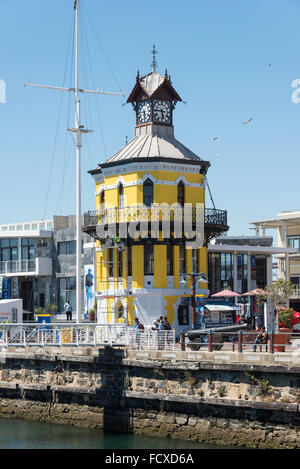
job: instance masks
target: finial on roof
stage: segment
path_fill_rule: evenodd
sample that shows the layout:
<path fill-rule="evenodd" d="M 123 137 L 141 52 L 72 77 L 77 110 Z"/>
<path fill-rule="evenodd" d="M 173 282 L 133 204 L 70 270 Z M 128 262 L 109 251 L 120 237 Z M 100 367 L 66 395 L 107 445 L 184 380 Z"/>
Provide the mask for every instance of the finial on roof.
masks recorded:
<path fill-rule="evenodd" d="M 136 80 L 138 83 L 139 79 L 139 69 L 137 72 Z"/>
<path fill-rule="evenodd" d="M 158 53 L 156 49 L 155 50 L 155 45 L 153 45 L 153 48 L 151 52 L 153 55 L 153 59 L 151 64 L 152 70 L 155 74 L 157 66 L 156 55 Z"/>

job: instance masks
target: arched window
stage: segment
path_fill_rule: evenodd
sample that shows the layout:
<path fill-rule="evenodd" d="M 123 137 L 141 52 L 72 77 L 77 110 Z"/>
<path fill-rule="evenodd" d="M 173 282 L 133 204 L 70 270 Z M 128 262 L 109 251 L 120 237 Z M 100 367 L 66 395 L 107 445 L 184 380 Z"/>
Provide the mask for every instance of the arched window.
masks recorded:
<path fill-rule="evenodd" d="M 105 191 L 103 190 L 100 195 L 100 209 L 101 215 L 104 215 L 105 201 Z"/>
<path fill-rule="evenodd" d="M 144 248 L 144 275 L 154 275 L 154 249 L 153 245 L 145 245 Z"/>
<path fill-rule="evenodd" d="M 180 181 L 177 186 L 177 201 L 179 205 L 183 207 L 184 205 L 184 189 L 185 191 L 184 183 L 181 181 Z"/>
<path fill-rule="evenodd" d="M 121 303 L 118 309 L 117 315 L 117 319 L 124 319 L 124 308 L 122 304 Z"/>
<path fill-rule="evenodd" d="M 149 206 L 153 203 L 153 183 L 151 179 L 147 178 L 144 183 L 143 186 L 143 201 L 144 205 Z"/>
<path fill-rule="evenodd" d="M 122 184 L 120 184 L 119 187 L 119 206 L 120 208 L 124 207 L 124 189 Z"/>

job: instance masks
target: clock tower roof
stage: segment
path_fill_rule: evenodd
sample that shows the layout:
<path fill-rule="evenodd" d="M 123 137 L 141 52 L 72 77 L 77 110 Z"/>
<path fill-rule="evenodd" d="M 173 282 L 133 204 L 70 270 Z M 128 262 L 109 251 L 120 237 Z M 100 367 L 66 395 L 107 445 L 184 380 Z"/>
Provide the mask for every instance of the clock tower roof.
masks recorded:
<path fill-rule="evenodd" d="M 172 85 L 171 79 L 166 69 L 165 76 L 162 75 L 155 71 L 140 77 L 138 72 L 135 85 L 128 98 L 127 101 L 129 103 L 140 101 L 147 99 L 157 99 L 173 101 L 183 101 Z"/>

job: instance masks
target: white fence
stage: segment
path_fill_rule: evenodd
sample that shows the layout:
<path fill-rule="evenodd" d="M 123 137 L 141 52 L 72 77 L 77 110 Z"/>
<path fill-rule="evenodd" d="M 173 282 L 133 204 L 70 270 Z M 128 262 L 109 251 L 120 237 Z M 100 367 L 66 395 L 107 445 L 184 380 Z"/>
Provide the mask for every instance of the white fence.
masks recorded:
<path fill-rule="evenodd" d="M 159 350 L 174 350 L 175 346 L 175 331 L 154 331 L 147 328 L 143 331 L 136 331 L 131 327 L 121 325 L 75 324 L 53 324 L 0 324 L 0 347 L 8 347 L 12 346 L 17 347 L 39 346 L 43 347 L 47 346 L 102 346 L 106 345 L 113 346 L 123 346 L 132 349 Z"/>

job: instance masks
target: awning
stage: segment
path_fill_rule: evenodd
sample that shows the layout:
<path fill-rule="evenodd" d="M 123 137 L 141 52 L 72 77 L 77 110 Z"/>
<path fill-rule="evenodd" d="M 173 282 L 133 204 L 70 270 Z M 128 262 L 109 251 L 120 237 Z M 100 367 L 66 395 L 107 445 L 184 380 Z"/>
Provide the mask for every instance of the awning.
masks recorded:
<path fill-rule="evenodd" d="M 206 304 L 205 307 L 208 310 L 212 312 L 217 311 L 224 312 L 229 311 L 227 312 L 234 310 L 238 310 L 239 312 L 240 308 L 237 306 L 217 305 L 209 304 Z"/>

